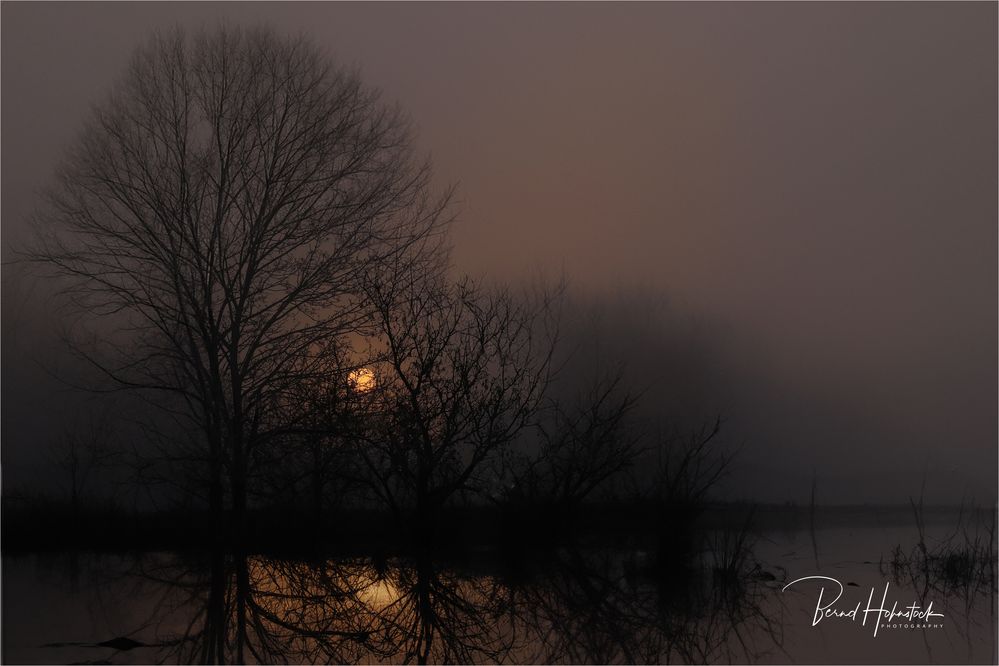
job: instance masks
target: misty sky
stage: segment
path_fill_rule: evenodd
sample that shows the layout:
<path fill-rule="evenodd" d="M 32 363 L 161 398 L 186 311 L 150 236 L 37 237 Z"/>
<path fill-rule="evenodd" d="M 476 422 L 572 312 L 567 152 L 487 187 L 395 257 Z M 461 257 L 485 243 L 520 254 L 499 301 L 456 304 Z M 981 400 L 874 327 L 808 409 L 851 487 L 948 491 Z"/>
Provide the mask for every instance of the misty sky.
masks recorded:
<path fill-rule="evenodd" d="M 567 274 L 576 292 L 605 304 L 607 343 L 652 383 L 649 410 L 669 412 L 691 386 L 708 410 L 723 411 L 732 439 L 745 443 L 737 476 L 729 481 L 730 495 L 776 501 L 806 498 L 814 469 L 821 499 L 839 502 L 900 501 L 918 492 L 926 470 L 927 501 L 956 501 L 966 494 L 989 500 L 997 491 L 997 7 L 996 3 L 535 4 L 5 3 L 2 10 L 2 241 L 5 261 L 28 228 L 28 214 L 93 102 L 101 100 L 149 29 L 267 23 L 286 33 L 304 32 L 410 113 L 419 131 L 419 146 L 433 158 L 440 184 L 459 184 L 454 258 L 459 268 L 497 280 L 518 281 L 536 273 Z M 5 477 L 32 460 L 51 418 L 52 386 L 31 359 L 52 356 L 48 300 L 7 265 L 3 274 L 3 449 Z M 682 363 L 684 345 L 698 348 L 699 360 Z"/>

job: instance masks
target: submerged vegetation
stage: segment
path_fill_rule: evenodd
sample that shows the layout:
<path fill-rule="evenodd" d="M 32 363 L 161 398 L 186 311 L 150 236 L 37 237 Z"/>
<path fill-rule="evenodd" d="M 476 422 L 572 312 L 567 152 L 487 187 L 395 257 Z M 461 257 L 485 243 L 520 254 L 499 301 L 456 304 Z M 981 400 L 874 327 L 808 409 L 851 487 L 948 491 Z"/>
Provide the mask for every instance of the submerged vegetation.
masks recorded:
<path fill-rule="evenodd" d="M 932 593 L 945 597 L 959 597 L 970 607 L 978 597 L 990 599 L 994 609 L 995 597 L 999 590 L 996 577 L 999 560 L 997 556 L 996 510 L 962 505 L 956 522 L 950 532 L 942 538 L 934 540 L 927 537 L 925 510 L 922 497 L 918 501 L 910 500 L 917 536 L 916 544 L 907 549 L 900 544 L 893 548 L 888 559 L 882 558 L 878 566 L 882 573 L 900 583 L 908 583 L 925 599 Z"/>

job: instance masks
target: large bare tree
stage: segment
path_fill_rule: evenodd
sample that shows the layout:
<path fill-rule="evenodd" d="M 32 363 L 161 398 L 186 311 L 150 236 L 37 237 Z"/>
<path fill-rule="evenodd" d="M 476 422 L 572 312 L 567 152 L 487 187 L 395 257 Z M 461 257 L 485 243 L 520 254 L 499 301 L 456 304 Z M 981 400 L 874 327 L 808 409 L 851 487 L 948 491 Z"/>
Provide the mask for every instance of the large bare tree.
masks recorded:
<path fill-rule="evenodd" d="M 196 429 L 211 508 L 217 516 L 225 509 L 227 489 L 237 518 L 245 517 L 247 467 L 253 447 L 268 437 L 266 412 L 292 384 L 322 370 L 330 344 L 344 344 L 368 323 L 369 311 L 359 286 L 376 264 L 417 275 L 440 266 L 440 240 L 449 193 L 431 193 L 429 164 L 414 159 L 408 122 L 352 73 L 336 67 L 305 39 L 283 39 L 266 30 L 221 29 L 191 37 L 178 30 L 154 37 L 138 51 L 110 97 L 96 109 L 68 156 L 38 222 L 39 235 L 30 255 L 65 278 L 66 291 L 83 310 L 105 320 L 96 341 L 81 351 L 116 386 L 162 392 L 155 402 L 169 408 Z"/>

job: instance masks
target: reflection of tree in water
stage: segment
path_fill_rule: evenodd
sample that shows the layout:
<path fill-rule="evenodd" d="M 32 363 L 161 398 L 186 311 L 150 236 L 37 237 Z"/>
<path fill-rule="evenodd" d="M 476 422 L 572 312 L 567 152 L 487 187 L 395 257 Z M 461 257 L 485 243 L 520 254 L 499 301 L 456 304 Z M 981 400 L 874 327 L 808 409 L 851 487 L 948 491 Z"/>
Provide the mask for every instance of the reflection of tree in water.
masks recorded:
<path fill-rule="evenodd" d="M 394 596 L 375 607 L 377 633 L 384 653 L 392 655 L 392 661 L 407 663 L 469 663 L 501 661 L 509 652 L 512 645 L 510 637 L 498 628 L 498 621 L 502 618 L 506 605 L 502 589 L 490 576 L 458 576 L 453 570 L 438 568 L 430 558 L 423 557 L 412 561 L 399 563 L 390 574 Z"/>
<path fill-rule="evenodd" d="M 316 562 L 216 553 L 207 560 L 188 560 L 181 557 L 149 558 L 139 566 L 140 582 L 157 586 L 151 616 L 146 624 L 134 628 L 133 635 L 155 634 L 159 660 L 186 663 L 250 662 L 279 663 L 347 663 L 375 660 L 427 663 L 497 661 L 506 653 L 494 632 L 499 588 L 486 577 L 460 578 L 449 571 L 439 571 L 429 559 L 395 562 L 391 567 L 377 566 L 369 560 L 334 559 Z"/>
<path fill-rule="evenodd" d="M 707 662 L 755 659 L 754 639 L 776 640 L 776 633 L 759 608 L 765 588 L 753 580 L 732 584 L 713 578 L 709 570 L 689 570 L 663 578 L 641 569 L 619 552 L 566 550 L 552 552 L 524 578 L 464 573 L 426 557 L 377 564 L 361 559 L 334 559 L 312 562 L 216 554 L 205 561 L 170 558 L 144 564 L 143 579 L 163 586 L 148 627 L 157 635 L 158 660 L 194 663 L 243 662 L 299 663 L 381 661 L 400 663 L 546 662 L 601 663 Z"/>
<path fill-rule="evenodd" d="M 639 607 L 644 605 L 639 595 L 629 595 L 612 576 L 613 568 L 608 558 L 588 559 L 577 551 L 558 552 L 546 561 L 531 581 L 515 588 L 513 593 L 516 622 L 523 633 L 534 634 L 530 643 L 533 651 L 525 655 L 525 661 L 538 662 L 609 663 L 622 660 L 637 664 L 640 660 L 633 654 L 634 640 L 640 629 Z M 619 603 L 619 596 L 630 596 L 631 605 Z"/>
<path fill-rule="evenodd" d="M 720 661 L 753 661 L 764 650 L 779 642 L 778 629 L 761 610 L 766 588 L 753 579 L 730 585 L 703 569 L 689 568 L 671 572 L 643 566 L 632 557 L 610 552 L 565 551 L 557 553 L 534 583 L 522 587 L 517 593 L 517 619 L 525 632 L 535 631 L 534 652 L 517 661 L 582 663 L 708 663 Z"/>
<path fill-rule="evenodd" d="M 371 620 L 359 598 L 366 581 L 359 575 L 362 565 L 298 562 L 285 560 L 214 553 L 208 562 L 186 562 L 179 558 L 143 568 L 142 576 L 166 585 L 150 621 L 162 649 L 161 660 L 185 663 L 254 662 L 275 663 L 353 662 L 372 652 L 369 643 Z"/>

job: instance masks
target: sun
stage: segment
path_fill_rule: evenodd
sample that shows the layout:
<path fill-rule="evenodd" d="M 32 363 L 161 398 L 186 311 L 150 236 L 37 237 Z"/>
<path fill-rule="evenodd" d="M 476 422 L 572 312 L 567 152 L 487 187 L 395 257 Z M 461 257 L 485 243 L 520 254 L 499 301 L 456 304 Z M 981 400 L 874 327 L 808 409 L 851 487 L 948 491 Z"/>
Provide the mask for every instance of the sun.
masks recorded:
<path fill-rule="evenodd" d="M 376 382 L 374 372 L 368 368 L 359 368 L 348 373 L 348 383 L 350 387 L 360 392 L 367 392 L 375 388 Z"/>

